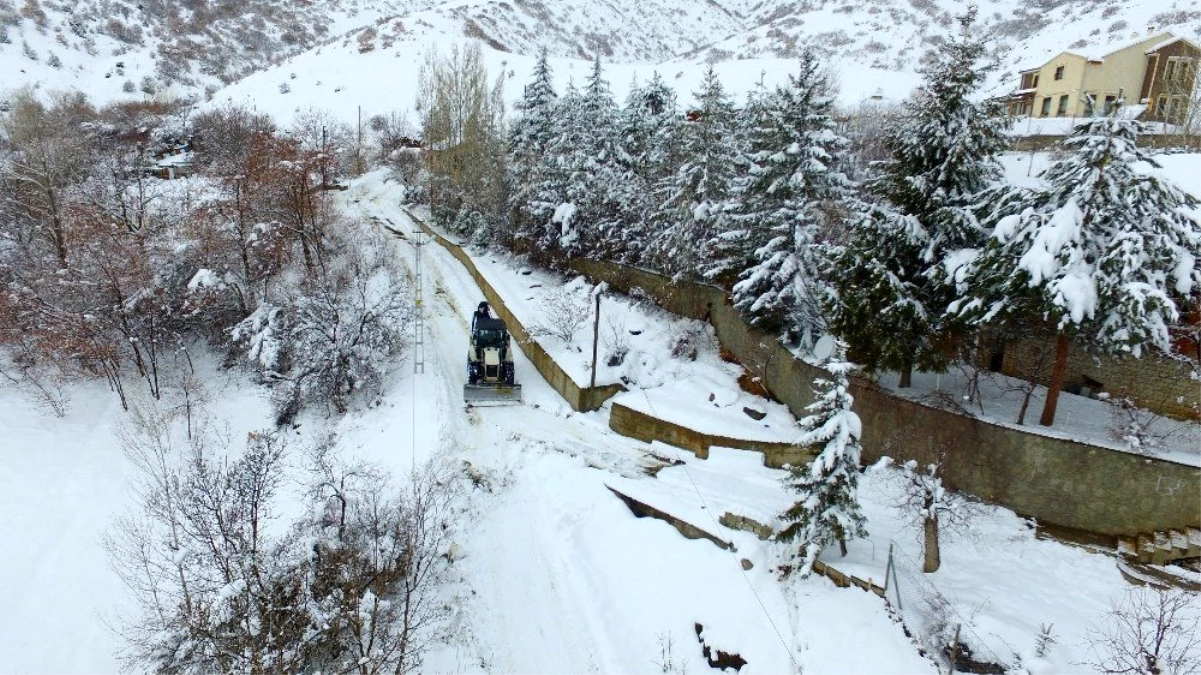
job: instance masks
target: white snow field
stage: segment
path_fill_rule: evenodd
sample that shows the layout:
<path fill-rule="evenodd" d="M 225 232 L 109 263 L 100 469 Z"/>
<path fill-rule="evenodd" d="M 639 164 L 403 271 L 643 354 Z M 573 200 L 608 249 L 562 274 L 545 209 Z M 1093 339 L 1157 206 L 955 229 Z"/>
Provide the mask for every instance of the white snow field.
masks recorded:
<path fill-rule="evenodd" d="M 764 467 L 759 454 L 715 449 L 708 461 L 660 444 L 653 447 L 612 434 L 607 427 L 607 412 L 574 414 L 519 353 L 516 376 L 524 386 L 524 405 L 464 410 L 461 395 L 468 315 L 482 295 L 467 273 L 445 250 L 433 245 L 424 248 L 428 328 L 425 373 L 415 374 L 411 361 L 403 363 L 381 401 L 331 421 L 318 414 L 302 415 L 299 431 L 306 436 L 332 427 L 347 454 L 380 463 L 398 476 L 428 458 L 469 463 L 485 481 L 461 502 L 451 583 L 442 591 L 453 610 L 451 639 L 427 656 L 429 672 L 506 673 L 659 672 L 667 640 L 678 672 L 708 672 L 693 626 L 702 624 L 708 645 L 746 658 L 742 673 L 918 673 L 935 671 L 876 596 L 854 588 L 840 589 L 822 577 L 780 580 L 773 571 L 786 549 L 716 523 L 725 510 L 769 523 L 790 500 L 779 471 Z M 124 589 L 109 568 L 100 540 L 115 518 L 133 505 L 132 468 L 123 455 L 115 432 L 127 417 L 102 383 L 71 384 L 72 404 L 65 418 L 49 416 L 13 388 L 0 389 L 0 531 L 6 535 L 0 561 L 5 580 L 0 605 L 0 671 L 30 673 L 117 673 L 121 636 L 111 627 L 124 602 Z M 1018 654 L 1030 672 L 1088 672 L 1087 636 L 1111 602 L 1127 589 L 1111 556 L 1040 540 L 1022 519 L 1003 509 L 991 509 L 975 523 L 975 536 L 946 543 L 943 568 L 933 576 L 902 575 L 916 585 L 934 584 L 977 654 L 1013 663 Z M 898 521 L 886 469 L 871 469 L 860 489 L 871 538 L 852 543 L 846 560 L 827 550 L 825 561 L 879 583 L 890 544 L 896 546 L 901 570 L 911 570 L 921 550 L 914 533 Z M 237 371 L 221 371 L 199 358 L 215 413 L 236 433 L 271 425 L 266 392 Z M 414 227 L 399 205 L 400 188 L 378 171 L 356 181 L 338 198 L 350 216 L 381 221 L 408 235 Z M 736 552 L 723 551 L 707 540 L 688 540 L 663 521 L 636 517 L 606 487 L 613 486 L 734 543 Z M 1052 622 L 1058 642 L 1044 660 L 1032 657 L 1038 626 Z M 642 334 L 667 339 L 673 322 L 648 314 Z M 397 257 L 412 262 L 411 239 L 392 241 Z"/>

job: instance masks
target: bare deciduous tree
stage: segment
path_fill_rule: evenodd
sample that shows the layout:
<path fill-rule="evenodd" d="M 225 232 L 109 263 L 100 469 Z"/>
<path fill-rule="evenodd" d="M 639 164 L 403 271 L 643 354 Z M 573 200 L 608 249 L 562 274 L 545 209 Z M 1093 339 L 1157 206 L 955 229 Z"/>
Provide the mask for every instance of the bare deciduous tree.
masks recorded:
<path fill-rule="evenodd" d="M 943 486 L 940 470 L 945 461 L 945 454 L 940 454 L 939 462 L 927 465 L 924 469 L 919 469 L 917 461 L 911 460 L 900 466 L 897 480 L 901 489 L 896 506 L 902 517 L 921 527 L 924 553 L 923 572 L 930 573 L 937 571 L 941 565 L 940 537 L 945 534 L 957 534 L 965 532 L 970 528 L 971 522 L 980 512 L 979 504 Z"/>
<path fill-rule="evenodd" d="M 153 409 L 136 409 L 121 437 L 128 455 L 140 472 L 140 511 L 120 520 L 105 541 L 111 562 L 132 593 L 136 609 L 122 628 L 127 642 L 126 665 L 164 673 L 265 672 L 405 673 L 419 670 L 425 650 L 443 636 L 447 607 L 435 595 L 450 559 L 445 554 L 452 531 L 450 508 L 459 482 L 437 464 L 415 473 L 410 484 L 398 490 L 379 468 L 346 464 L 336 456 L 332 436 L 311 449 L 309 466 L 309 514 L 289 524 L 276 516 L 276 493 L 287 476 L 283 438 L 267 432 L 250 433 L 243 451 L 235 451 L 227 434 L 208 421 L 196 428 L 188 441 L 181 440 L 177 420 Z"/>
<path fill-rule="evenodd" d="M 72 186 L 86 171 L 90 140 L 80 125 L 96 114 L 82 94 L 56 95 L 50 106 L 44 105 L 30 90 L 16 92 L 10 103 L 10 110 L 0 121 L 0 132 L 7 150 L 0 177 L 3 184 L 2 197 L 9 215 L 16 218 L 6 227 L 17 227 L 16 240 L 36 255 L 47 248 L 60 268 L 66 268 L 71 243 L 64 212 L 70 202 L 69 193 Z"/>
<path fill-rule="evenodd" d="M 430 177 L 429 195 L 433 214 L 443 224 L 452 224 L 461 209 L 480 212 L 492 223 L 499 217 L 505 205 L 505 144 L 504 137 L 503 74 L 490 85 L 479 45 L 473 45 L 464 49 L 453 48 L 448 56 L 428 52 L 420 69 L 417 108 L 421 120 L 426 162 Z"/>
<path fill-rule="evenodd" d="M 1201 623 L 1196 595 L 1185 591 L 1152 587 L 1131 589 L 1112 605 L 1105 623 L 1090 630 L 1089 642 L 1094 660 L 1088 664 L 1107 674 L 1158 675 L 1184 675 L 1201 671 Z"/>
<path fill-rule="evenodd" d="M 541 310 L 539 321 L 530 323 L 528 330 L 534 336 L 546 335 L 556 338 L 567 344 L 571 343 L 577 330 L 591 317 L 591 304 L 589 296 L 570 287 L 557 287 L 546 292 L 540 304 Z"/>

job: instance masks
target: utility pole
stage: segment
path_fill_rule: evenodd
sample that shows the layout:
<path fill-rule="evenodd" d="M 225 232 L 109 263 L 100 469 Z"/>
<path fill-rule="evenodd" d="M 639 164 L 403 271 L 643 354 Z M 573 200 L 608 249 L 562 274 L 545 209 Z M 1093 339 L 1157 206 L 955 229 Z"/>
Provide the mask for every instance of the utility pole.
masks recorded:
<path fill-rule="evenodd" d="M 415 294 L 414 341 L 414 373 L 424 373 L 424 322 L 422 252 L 425 243 L 424 234 L 419 228 L 414 231 L 415 264 L 414 280 Z"/>
<path fill-rule="evenodd" d="M 590 388 L 595 388 L 598 350 L 599 322 L 601 293 L 595 292 L 595 306 L 594 329 L 592 351 L 592 362 Z"/>
<path fill-rule="evenodd" d="M 363 172 L 362 149 L 363 136 L 362 129 L 362 112 L 361 105 L 357 107 L 357 131 L 356 152 L 355 167 L 356 175 L 361 175 Z"/>
<path fill-rule="evenodd" d="M 324 190 L 328 188 L 327 165 L 327 127 L 323 124 L 321 131 L 321 156 L 320 161 L 321 183 L 321 189 Z"/>

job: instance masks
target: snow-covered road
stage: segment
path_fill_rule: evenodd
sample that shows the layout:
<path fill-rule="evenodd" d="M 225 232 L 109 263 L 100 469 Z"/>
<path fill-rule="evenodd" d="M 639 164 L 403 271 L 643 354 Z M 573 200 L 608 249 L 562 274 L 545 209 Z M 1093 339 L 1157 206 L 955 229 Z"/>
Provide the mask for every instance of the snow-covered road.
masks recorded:
<path fill-rule="evenodd" d="M 424 246 L 426 328 L 425 372 L 417 374 L 407 360 L 382 398 L 332 421 L 315 412 L 302 415 L 302 436 L 333 430 L 347 456 L 375 461 L 399 476 L 432 459 L 470 465 L 485 481 L 462 500 L 446 602 L 452 613 L 450 641 L 429 653 L 424 669 L 432 672 L 521 673 L 662 672 L 665 664 L 675 672 L 707 672 L 694 627 L 702 623 L 709 645 L 747 659 L 742 674 L 791 672 L 930 672 L 934 666 L 919 655 L 877 597 L 855 590 L 841 590 L 820 578 L 782 583 L 773 575 L 773 549 L 748 534 L 722 532 L 737 543 L 736 554 L 705 541 L 685 539 L 663 521 L 636 518 L 607 488 L 607 484 L 673 485 L 680 508 L 717 527 L 686 465 L 664 468 L 656 480 L 644 471 L 661 463 L 648 446 L 608 430 L 606 412 L 575 414 L 519 352 L 515 362 L 525 399 L 522 406 L 466 409 L 462 401 L 468 316 L 482 295 L 467 271 L 445 249 Z M 101 540 L 115 517 L 133 506 L 132 470 L 122 453 L 116 430 L 127 417 L 101 383 L 70 385 L 74 403 L 63 420 L 43 415 L 19 392 L 0 391 L 0 493 L 0 533 L 6 538 L 0 554 L 0 672 L 118 672 L 121 637 L 111 621 L 124 600 L 124 589 L 109 568 Z M 215 358 L 201 365 L 217 416 L 236 434 L 271 426 L 268 393 L 237 370 L 222 371 Z M 351 217 L 387 225 L 404 235 L 387 237 L 400 261 L 413 265 L 413 225 L 399 204 L 400 188 L 373 172 L 337 197 Z M 699 482 L 704 489 L 722 491 L 720 468 L 710 462 L 711 474 Z M 697 463 L 686 453 L 658 447 L 655 452 Z M 756 489 L 779 482 L 763 473 Z"/>
<path fill-rule="evenodd" d="M 684 539 L 666 523 L 635 517 L 605 486 L 617 480 L 652 480 L 641 469 L 660 463 L 644 444 L 613 434 L 607 427 L 607 411 L 581 415 L 572 411 L 519 352 L 516 358 L 517 379 L 524 385 L 524 405 L 465 410 L 461 400 L 468 315 L 483 296 L 469 274 L 448 252 L 435 244 L 423 247 L 428 332 L 425 375 L 415 375 L 419 392 L 417 458 L 448 452 L 488 476 L 490 489 L 473 492 L 459 542 L 461 553 L 456 566 L 460 583 L 462 640 L 429 663 L 433 670 L 538 673 L 659 671 L 669 657 L 680 670 L 707 670 L 693 626 L 703 623 L 709 643 L 747 658 L 743 673 L 796 671 L 798 663 L 821 664 L 822 672 L 921 672 L 933 666 L 919 657 L 875 597 L 845 598 L 824 580 L 814 580 L 802 590 L 808 608 L 796 607 L 767 567 L 770 557 L 754 537 L 739 538 L 737 556 L 705 542 Z M 396 202 L 400 191 L 377 175 L 363 178 L 345 196 L 349 208 L 404 235 L 394 239 L 398 254 L 412 266 L 415 225 Z M 865 605 L 858 616 L 823 611 L 819 620 L 811 609 L 849 602 Z M 879 644 L 872 651 L 848 658 L 846 652 L 867 633 Z M 762 562 L 747 573 L 741 566 L 743 556 Z M 672 654 L 663 654 L 669 640 Z"/>

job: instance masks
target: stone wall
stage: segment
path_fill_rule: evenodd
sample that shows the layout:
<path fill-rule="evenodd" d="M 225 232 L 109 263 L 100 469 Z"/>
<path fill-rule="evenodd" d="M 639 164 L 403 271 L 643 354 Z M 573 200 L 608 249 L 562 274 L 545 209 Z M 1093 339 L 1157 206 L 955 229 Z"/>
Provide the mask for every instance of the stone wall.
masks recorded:
<path fill-rule="evenodd" d="M 1152 151 L 1181 149 L 1191 152 L 1201 151 L 1201 135 L 1193 134 L 1189 135 L 1173 134 L 1141 134 L 1137 140 L 1138 146 Z M 1069 136 L 1059 135 L 1015 136 L 1009 150 L 1017 152 L 1025 152 L 1049 150 L 1063 146 L 1063 141 Z"/>
<path fill-rule="evenodd" d="M 1195 362 L 1168 358 L 1156 351 L 1138 359 L 1107 357 L 1094 358 L 1079 346 L 1073 345 L 1069 353 L 1065 383 L 1068 390 L 1079 393 L 1083 386 L 1094 392 L 1103 391 L 1115 397 L 1129 397 L 1141 407 L 1179 419 L 1201 419 L 1201 369 Z M 1028 340 L 1006 345 L 1003 353 L 1002 373 L 1015 377 L 1034 380 L 1046 386 L 1050 380 L 1053 355 L 1053 336 L 1044 341 Z"/>
<path fill-rule="evenodd" d="M 698 458 L 707 459 L 711 447 L 733 448 L 763 453 L 766 465 L 777 468 L 806 463 L 815 456 L 812 451 L 797 445 L 742 439 L 703 433 L 644 413 L 614 401 L 610 414 L 610 428 L 620 434 L 646 442 L 658 441 L 693 452 Z"/>
<path fill-rule="evenodd" d="M 508 309 L 503 300 L 482 275 L 470 257 L 458 245 L 433 231 L 410 212 L 409 217 L 466 268 L 482 291 L 497 317 L 503 320 L 517 345 L 542 376 L 567 402 L 576 411 L 590 411 L 599 409 L 604 402 L 625 388 L 617 384 L 594 387 L 580 387 L 530 335 L 521 322 Z"/>
<path fill-rule="evenodd" d="M 945 481 L 949 486 L 1055 526 L 1112 536 L 1201 525 L 1201 469 L 1164 460 L 1133 455 L 1068 440 L 1039 435 L 896 397 L 860 379 L 852 384 L 856 410 L 864 422 L 864 461 L 873 462 L 885 454 L 901 461 L 913 459 L 925 464 L 943 456 Z M 575 260 L 572 268 L 596 281 L 604 281 L 617 291 L 630 293 L 639 288 L 667 311 L 711 322 L 723 347 L 765 383 L 770 392 L 800 418 L 812 398 L 811 383 L 822 371 L 792 356 L 775 338 L 747 325 L 718 287 L 675 281 L 661 275 L 616 264 Z M 681 437 L 680 443 L 696 442 Z"/>

